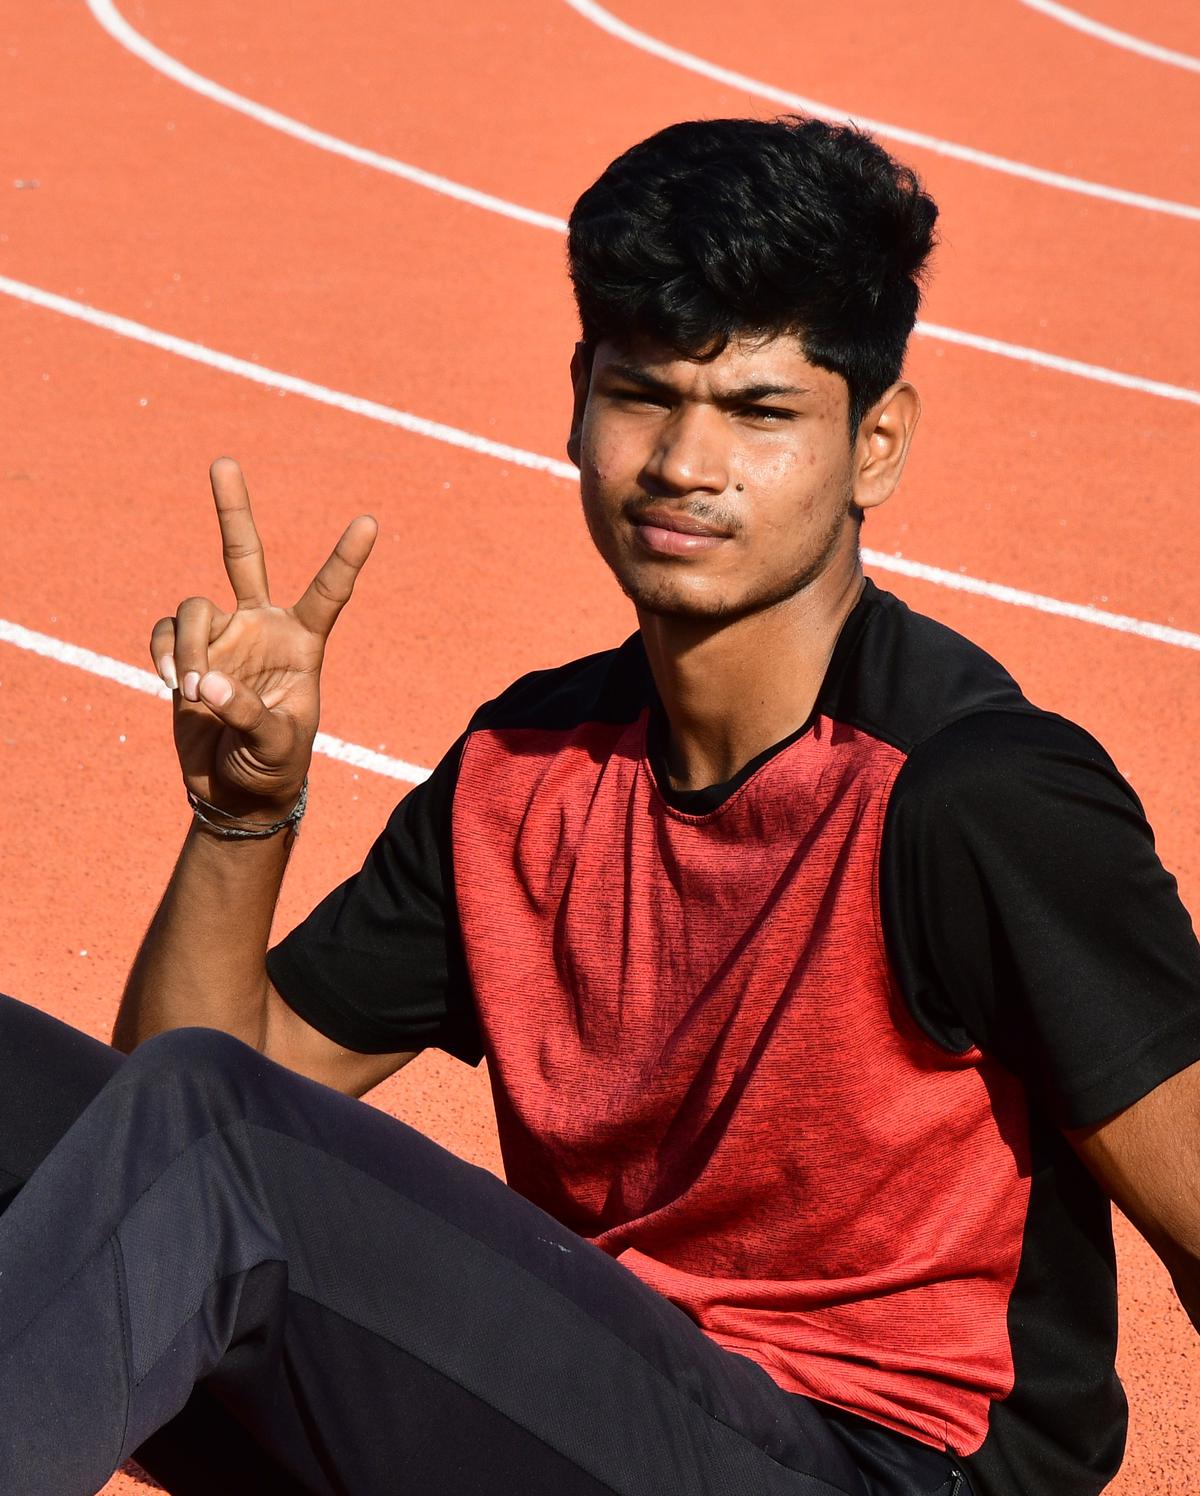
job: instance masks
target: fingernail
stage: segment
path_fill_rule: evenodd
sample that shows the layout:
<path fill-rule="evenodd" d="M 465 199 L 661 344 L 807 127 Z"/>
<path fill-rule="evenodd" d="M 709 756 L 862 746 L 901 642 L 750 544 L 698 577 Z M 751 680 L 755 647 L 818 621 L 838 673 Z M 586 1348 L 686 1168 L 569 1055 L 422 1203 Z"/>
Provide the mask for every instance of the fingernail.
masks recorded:
<path fill-rule="evenodd" d="M 227 678 L 214 672 L 207 672 L 200 681 L 199 692 L 206 704 L 218 708 L 224 706 L 233 695 L 233 685 Z"/>
<path fill-rule="evenodd" d="M 178 689 L 178 679 L 173 655 L 167 654 L 160 660 L 160 674 L 165 684 L 172 690 Z"/>
<path fill-rule="evenodd" d="M 198 700 L 198 688 L 200 677 L 198 672 L 190 671 L 184 675 L 182 683 L 182 693 L 185 699 L 194 702 Z"/>

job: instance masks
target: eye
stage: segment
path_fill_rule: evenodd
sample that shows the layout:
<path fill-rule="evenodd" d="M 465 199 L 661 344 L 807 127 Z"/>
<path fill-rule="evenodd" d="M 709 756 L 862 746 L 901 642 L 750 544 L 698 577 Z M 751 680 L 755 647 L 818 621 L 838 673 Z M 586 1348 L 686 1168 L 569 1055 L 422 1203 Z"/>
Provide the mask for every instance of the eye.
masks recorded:
<path fill-rule="evenodd" d="M 609 398 L 623 406 L 637 408 L 668 409 L 671 403 L 664 397 L 642 389 L 615 388 L 609 391 Z"/>
<path fill-rule="evenodd" d="M 795 413 L 789 410 L 775 407 L 759 406 L 747 406 L 741 412 L 744 417 L 770 425 L 789 422 L 795 419 Z"/>

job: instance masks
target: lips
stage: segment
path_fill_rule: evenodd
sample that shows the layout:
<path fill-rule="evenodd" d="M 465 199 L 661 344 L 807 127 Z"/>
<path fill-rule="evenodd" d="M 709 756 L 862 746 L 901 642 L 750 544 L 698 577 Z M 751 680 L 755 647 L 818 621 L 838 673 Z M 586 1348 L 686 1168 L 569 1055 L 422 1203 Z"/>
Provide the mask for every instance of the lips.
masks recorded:
<path fill-rule="evenodd" d="M 646 550 L 658 556 L 690 556 L 716 549 L 731 538 L 727 531 L 687 514 L 664 510 L 646 510 L 631 517 L 637 542 Z"/>
<path fill-rule="evenodd" d="M 641 510 L 631 518 L 634 526 L 645 526 L 659 530 L 672 531 L 682 535 L 724 539 L 729 538 L 729 532 L 719 527 L 705 522 L 689 514 L 661 509 Z"/>

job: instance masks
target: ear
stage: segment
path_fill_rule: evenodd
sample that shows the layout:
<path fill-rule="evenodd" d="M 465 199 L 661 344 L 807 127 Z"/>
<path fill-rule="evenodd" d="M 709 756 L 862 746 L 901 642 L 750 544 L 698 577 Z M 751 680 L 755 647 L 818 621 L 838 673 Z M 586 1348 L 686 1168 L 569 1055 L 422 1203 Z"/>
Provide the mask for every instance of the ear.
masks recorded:
<path fill-rule="evenodd" d="M 921 410 L 920 398 L 915 388 L 904 379 L 893 384 L 865 415 L 860 425 L 855 448 L 853 503 L 863 511 L 880 505 L 888 499 L 899 481 Z"/>
<path fill-rule="evenodd" d="M 571 461 L 578 467 L 580 462 L 582 426 L 590 385 L 594 354 L 594 348 L 586 342 L 576 342 L 569 370 L 573 392 L 573 411 L 570 431 L 567 443 L 567 452 Z"/>

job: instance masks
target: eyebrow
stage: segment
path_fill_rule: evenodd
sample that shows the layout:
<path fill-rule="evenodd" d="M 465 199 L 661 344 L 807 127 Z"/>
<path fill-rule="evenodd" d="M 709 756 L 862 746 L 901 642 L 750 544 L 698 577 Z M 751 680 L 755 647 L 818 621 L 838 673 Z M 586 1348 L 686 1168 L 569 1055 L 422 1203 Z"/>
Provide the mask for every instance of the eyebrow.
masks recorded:
<path fill-rule="evenodd" d="M 771 398 L 807 396 L 814 393 L 811 387 L 781 384 L 769 381 L 762 381 L 728 389 L 715 396 L 714 403 L 721 405 L 741 405 Z M 655 393 L 677 395 L 678 391 L 669 382 L 659 379 L 640 366 L 621 362 L 607 364 L 603 372 Z"/>

